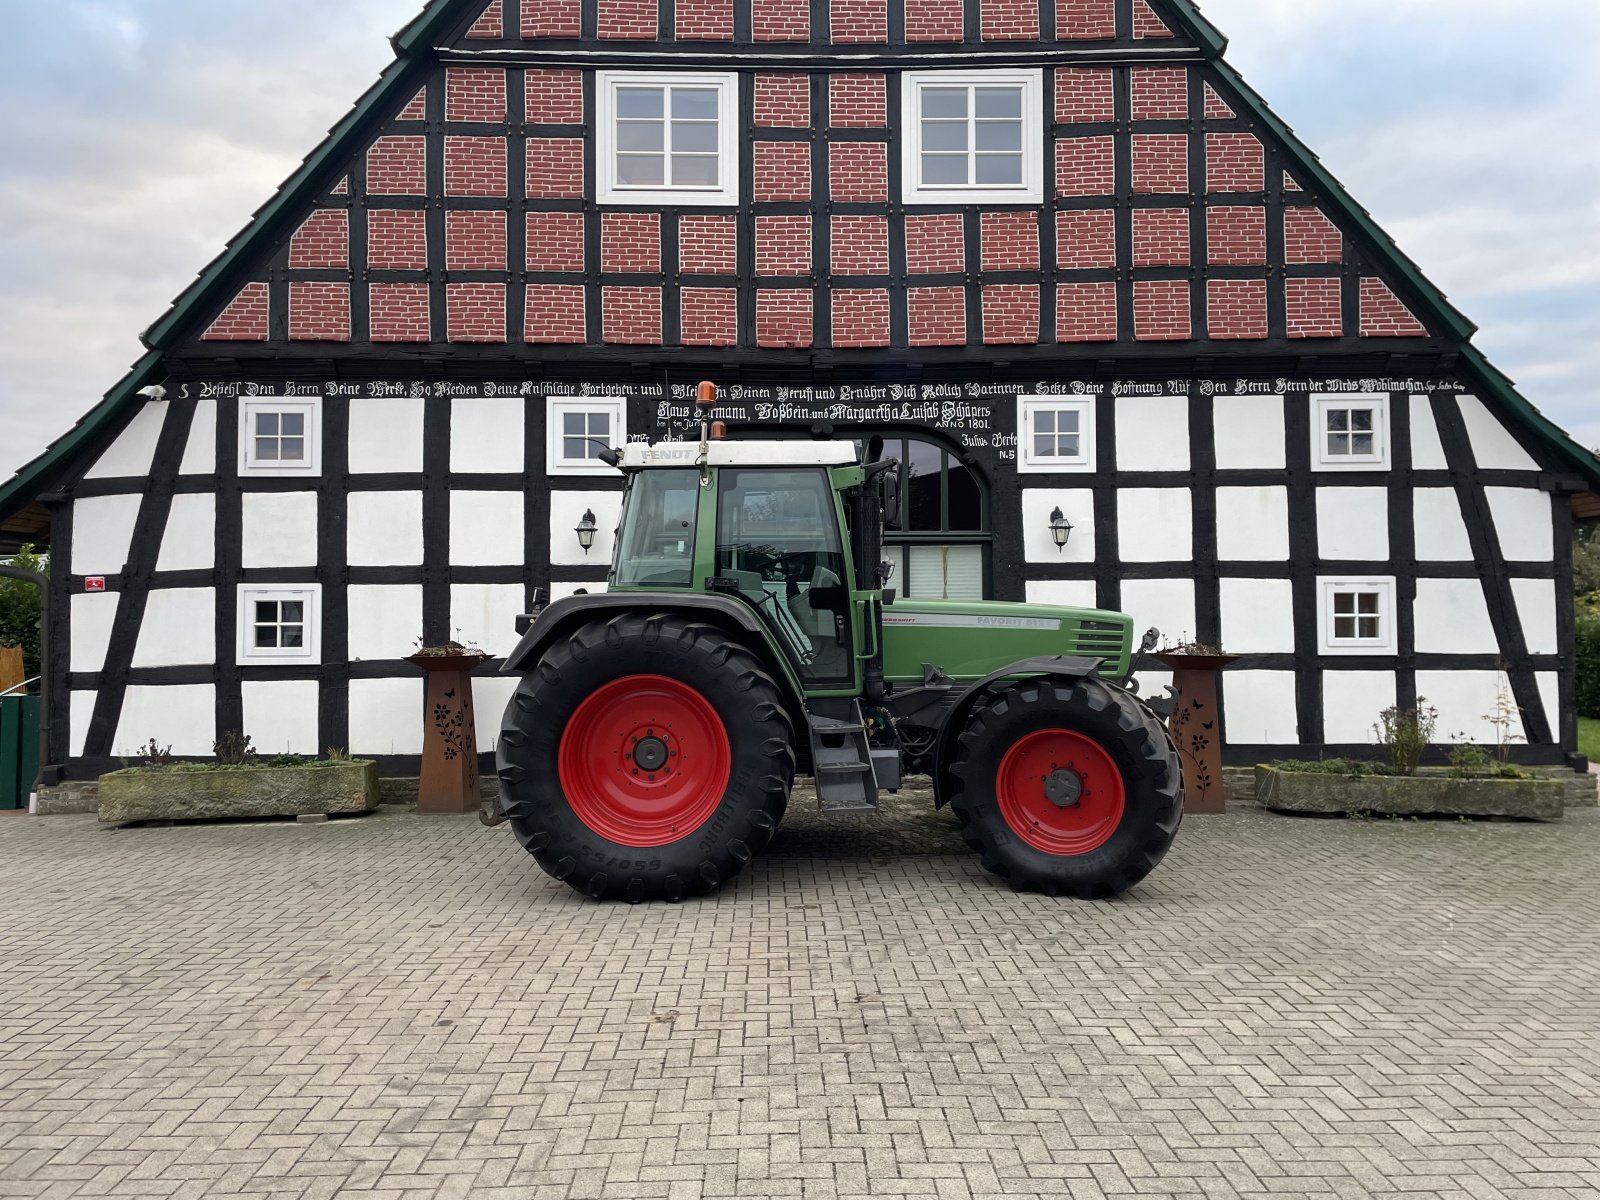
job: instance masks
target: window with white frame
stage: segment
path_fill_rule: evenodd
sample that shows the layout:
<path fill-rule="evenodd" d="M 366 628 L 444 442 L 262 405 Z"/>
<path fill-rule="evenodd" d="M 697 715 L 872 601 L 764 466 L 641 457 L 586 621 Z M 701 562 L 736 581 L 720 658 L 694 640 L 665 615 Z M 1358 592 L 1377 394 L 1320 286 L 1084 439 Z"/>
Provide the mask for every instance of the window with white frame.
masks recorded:
<path fill-rule="evenodd" d="M 677 203 L 732 206 L 738 203 L 737 75 L 730 73 L 668 73 L 604 71 L 597 74 L 598 144 L 598 198 L 600 203 Z"/>
<path fill-rule="evenodd" d="M 1325 471 L 1383 470 L 1389 466 L 1389 397 L 1384 395 L 1313 396 L 1312 431 L 1312 462 L 1314 469 Z"/>
<path fill-rule="evenodd" d="M 321 398 L 250 398 L 242 401 L 240 407 L 240 474 L 260 476 L 313 476 L 321 474 Z"/>
<path fill-rule="evenodd" d="M 1018 401 L 1018 471 L 1025 473 L 1080 473 L 1094 471 L 1095 461 L 1094 404 L 1092 398 L 1081 398 L 1050 396 L 1021 396 Z"/>
<path fill-rule="evenodd" d="M 548 438 L 547 457 L 548 471 L 553 474 L 580 474 L 613 475 L 615 471 L 598 457 L 606 450 L 623 448 L 627 440 L 625 404 L 620 400 L 574 399 L 553 399 L 548 402 L 547 421 Z"/>
<path fill-rule="evenodd" d="M 1395 581 L 1391 578 L 1362 579 L 1325 578 L 1320 581 L 1321 650 L 1324 654 L 1373 655 L 1393 654 L 1396 650 L 1394 603 Z"/>
<path fill-rule="evenodd" d="M 240 585 L 238 596 L 238 661 L 240 665 L 274 665 L 315 664 L 320 662 L 320 631 L 321 585 Z"/>
<path fill-rule="evenodd" d="M 1039 70 L 1005 69 L 944 72 L 906 72 L 902 77 L 902 96 L 907 135 L 903 141 L 903 202 L 908 203 L 1041 203 L 1043 196 L 1043 116 L 1042 75 Z"/>

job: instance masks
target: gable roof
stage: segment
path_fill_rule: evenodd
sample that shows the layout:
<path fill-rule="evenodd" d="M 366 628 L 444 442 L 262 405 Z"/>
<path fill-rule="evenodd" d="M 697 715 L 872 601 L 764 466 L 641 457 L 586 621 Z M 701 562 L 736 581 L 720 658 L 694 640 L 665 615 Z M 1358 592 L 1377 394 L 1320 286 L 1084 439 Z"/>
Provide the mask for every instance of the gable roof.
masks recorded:
<path fill-rule="evenodd" d="M 391 108 L 411 98 L 432 66 L 434 41 L 444 31 L 482 11 L 486 0 L 429 0 L 422 13 L 391 38 L 397 59 L 224 250 L 142 336 L 149 351 L 86 417 L 0 488 L 0 524 L 48 489 L 57 471 L 71 463 L 113 425 L 159 375 L 163 352 L 199 314 L 212 310 L 235 282 L 235 269 L 332 184 L 334 176 Z M 1367 238 L 1403 299 L 1463 344 L 1460 364 L 1475 381 L 1481 394 L 1498 404 L 1592 487 L 1600 490 L 1600 459 L 1579 445 L 1537 409 L 1469 341 L 1477 329 L 1398 247 L 1289 127 L 1223 58 L 1228 40 L 1201 12 L 1196 0 L 1149 0 L 1171 27 L 1192 38 L 1244 108 L 1285 148 L 1297 179 L 1314 185 L 1314 192 Z"/>

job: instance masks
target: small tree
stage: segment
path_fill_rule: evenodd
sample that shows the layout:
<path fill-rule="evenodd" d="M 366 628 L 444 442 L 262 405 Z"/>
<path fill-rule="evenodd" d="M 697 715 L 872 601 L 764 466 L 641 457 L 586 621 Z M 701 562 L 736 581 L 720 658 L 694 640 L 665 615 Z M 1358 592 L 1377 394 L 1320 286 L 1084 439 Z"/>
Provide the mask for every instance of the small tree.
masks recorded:
<path fill-rule="evenodd" d="M 43 599 L 37 586 L 29 581 L 0 577 L 0 646 L 19 646 L 23 647 L 25 676 L 31 678 L 40 674 L 40 623 Z M 0 563 L 41 574 L 48 574 L 48 556 L 36 553 L 33 546 L 24 546 L 19 553 L 8 558 L 0 558 Z"/>

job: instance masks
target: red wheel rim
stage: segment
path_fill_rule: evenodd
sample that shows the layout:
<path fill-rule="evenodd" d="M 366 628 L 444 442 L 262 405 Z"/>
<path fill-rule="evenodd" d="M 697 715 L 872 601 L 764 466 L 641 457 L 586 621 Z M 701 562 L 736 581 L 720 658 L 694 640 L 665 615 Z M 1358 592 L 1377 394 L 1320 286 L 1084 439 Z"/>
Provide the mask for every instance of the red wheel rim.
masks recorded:
<path fill-rule="evenodd" d="M 1047 729 L 1028 734 L 1012 745 L 1000 764 L 996 779 L 996 793 L 1001 814 L 1013 831 L 1031 846 L 1054 855 L 1071 856 L 1088 854 L 1105 844 L 1119 827 L 1125 807 L 1125 788 L 1120 770 L 1100 742 L 1081 733 L 1062 729 Z"/>
<path fill-rule="evenodd" d="M 614 680 L 589 696 L 571 716 L 562 735 L 558 755 L 558 772 L 563 793 L 576 816 L 593 832 L 617 844 L 639 848 L 660 847 L 691 835 L 712 816 L 728 788 L 732 755 L 724 725 L 714 709 L 698 691 L 678 681 L 658 675 L 635 675 Z"/>

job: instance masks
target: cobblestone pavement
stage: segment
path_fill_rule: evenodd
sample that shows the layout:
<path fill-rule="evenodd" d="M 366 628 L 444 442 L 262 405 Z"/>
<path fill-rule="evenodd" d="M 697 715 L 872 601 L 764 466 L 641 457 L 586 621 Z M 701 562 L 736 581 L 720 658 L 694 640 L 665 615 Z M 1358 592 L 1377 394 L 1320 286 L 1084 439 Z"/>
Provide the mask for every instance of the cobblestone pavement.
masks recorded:
<path fill-rule="evenodd" d="M 1295 819 L 1252 811 L 1188 821 L 1167 864 L 1123 901 L 1091 905 L 1010 894 L 963 855 L 919 853 L 950 844 L 947 822 L 900 813 L 865 842 L 815 819 L 796 821 L 772 852 L 721 897 L 675 907 L 601 907 L 544 878 L 503 829 L 391 810 L 342 822 L 100 830 L 91 818 L 0 817 L 0 1197 L 147 1196 L 558 1198 L 1103 1196 L 1536 1198 L 1600 1195 L 1600 813 L 1582 812 L 1552 826 Z"/>

